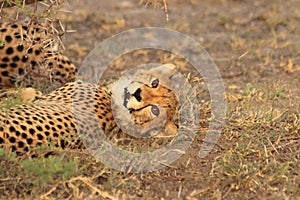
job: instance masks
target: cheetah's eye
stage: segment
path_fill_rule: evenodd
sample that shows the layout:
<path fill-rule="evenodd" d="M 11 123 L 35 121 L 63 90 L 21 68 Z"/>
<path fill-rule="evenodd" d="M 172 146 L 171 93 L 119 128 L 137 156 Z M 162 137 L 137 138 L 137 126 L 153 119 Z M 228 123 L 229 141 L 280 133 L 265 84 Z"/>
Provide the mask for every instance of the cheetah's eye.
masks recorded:
<path fill-rule="evenodd" d="M 154 79 L 151 83 L 151 87 L 153 88 L 157 88 L 159 84 L 159 80 L 158 79 Z"/>
<path fill-rule="evenodd" d="M 158 106 L 154 105 L 151 106 L 151 111 L 153 115 L 158 116 L 160 114 L 160 110 L 159 110 Z"/>

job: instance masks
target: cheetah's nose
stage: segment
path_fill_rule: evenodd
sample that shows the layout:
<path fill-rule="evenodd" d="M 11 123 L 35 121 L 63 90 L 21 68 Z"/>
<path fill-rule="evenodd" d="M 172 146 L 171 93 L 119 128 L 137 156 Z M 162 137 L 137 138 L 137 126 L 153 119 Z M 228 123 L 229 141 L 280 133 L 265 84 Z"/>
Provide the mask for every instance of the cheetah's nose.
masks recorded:
<path fill-rule="evenodd" d="M 134 93 L 133 95 L 139 103 L 140 101 L 141 103 L 142 98 L 141 95 L 141 91 L 142 91 L 139 87 Z"/>

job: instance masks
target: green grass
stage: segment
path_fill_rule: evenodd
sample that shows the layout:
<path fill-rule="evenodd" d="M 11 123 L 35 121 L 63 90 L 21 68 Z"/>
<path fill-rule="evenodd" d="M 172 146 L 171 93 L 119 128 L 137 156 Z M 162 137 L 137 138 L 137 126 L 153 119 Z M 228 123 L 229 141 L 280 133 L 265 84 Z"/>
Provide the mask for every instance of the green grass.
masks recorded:
<path fill-rule="evenodd" d="M 17 157 L 14 153 L 8 153 L 5 149 L 0 148 L 0 162 L 1 166 L 0 171 L 0 186 L 1 184 L 0 193 L 3 195 L 11 192 L 10 190 L 14 188 L 23 190 L 24 192 L 31 188 L 30 190 L 29 196 L 33 196 L 49 189 L 49 186 L 59 182 L 63 182 L 79 174 L 78 163 L 79 162 L 77 158 L 62 155 L 58 156 L 50 156 L 46 158 L 42 157 L 34 158 L 27 158 L 21 159 Z M 20 196 L 18 197 L 25 195 L 21 193 L 16 195 Z"/>
<path fill-rule="evenodd" d="M 3 48 L 5 46 L 5 42 L 2 40 L 0 40 L 0 48 Z"/>
<path fill-rule="evenodd" d="M 14 94 L 9 94 L 9 92 L 6 96 L 6 98 L 2 98 L 0 104 L 0 109 L 3 110 L 8 110 L 13 107 L 17 107 L 17 106 L 22 104 L 26 102 L 20 98 L 20 90 L 16 90 L 18 91 Z"/>

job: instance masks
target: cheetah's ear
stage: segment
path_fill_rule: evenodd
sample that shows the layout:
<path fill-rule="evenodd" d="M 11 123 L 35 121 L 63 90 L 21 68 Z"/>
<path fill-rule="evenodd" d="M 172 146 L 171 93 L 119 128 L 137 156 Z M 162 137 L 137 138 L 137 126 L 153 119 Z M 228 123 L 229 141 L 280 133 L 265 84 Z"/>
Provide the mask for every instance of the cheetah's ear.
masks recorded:
<path fill-rule="evenodd" d="M 162 74 L 169 76 L 167 77 L 171 77 L 177 70 L 177 68 L 174 64 L 168 63 L 166 64 L 164 64 L 157 67 L 157 71 L 158 70 L 162 72 Z"/>

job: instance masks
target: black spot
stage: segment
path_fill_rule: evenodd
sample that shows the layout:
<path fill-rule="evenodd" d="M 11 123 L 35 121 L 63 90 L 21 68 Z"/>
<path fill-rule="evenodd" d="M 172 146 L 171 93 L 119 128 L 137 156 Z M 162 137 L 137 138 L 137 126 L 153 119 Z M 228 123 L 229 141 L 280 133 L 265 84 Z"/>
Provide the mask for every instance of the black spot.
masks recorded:
<path fill-rule="evenodd" d="M 37 56 L 41 53 L 40 50 L 35 50 L 35 55 Z"/>
<path fill-rule="evenodd" d="M 24 73 L 24 70 L 21 68 L 18 69 L 18 74 L 21 75 Z"/>
<path fill-rule="evenodd" d="M 33 140 L 31 138 L 27 138 L 26 140 L 29 145 L 32 144 Z"/>
<path fill-rule="evenodd" d="M 8 30 L 5 28 L 1 29 L 0 28 L 0 32 L 6 32 Z"/>
<path fill-rule="evenodd" d="M 18 142 L 18 147 L 20 148 L 24 147 L 24 143 L 21 141 Z"/>
<path fill-rule="evenodd" d="M 15 132 L 17 130 L 12 126 L 10 126 L 9 131 L 11 132 Z"/>
<path fill-rule="evenodd" d="M 19 56 L 15 56 L 15 58 L 14 56 L 12 60 L 15 62 L 19 61 L 20 60 Z"/>
<path fill-rule="evenodd" d="M 4 142 L 3 138 L 0 138 L 0 144 L 3 144 Z"/>
<path fill-rule="evenodd" d="M 25 122 L 30 125 L 34 124 L 33 123 L 32 121 L 28 120 Z M 29 115 L 29 114 L 28 113 L 28 115 Z"/>
<path fill-rule="evenodd" d="M 21 133 L 18 131 L 15 132 L 16 136 L 20 136 Z"/>
<path fill-rule="evenodd" d="M 49 125 L 45 125 L 45 127 L 48 131 L 50 129 Z"/>
<path fill-rule="evenodd" d="M 8 76 L 9 72 L 7 71 L 3 71 L 0 73 L 4 76 Z"/>
<path fill-rule="evenodd" d="M 12 41 L 12 37 L 9 35 L 8 34 L 5 38 L 5 41 L 9 43 Z"/>
<path fill-rule="evenodd" d="M 53 137 L 58 138 L 59 136 L 56 132 L 55 134 L 54 132 Z"/>
<path fill-rule="evenodd" d="M 27 53 L 31 54 L 33 51 L 32 47 L 31 49 L 30 47 L 27 51 Z"/>
<path fill-rule="evenodd" d="M 71 123 L 71 127 L 74 128 L 75 128 L 75 125 L 72 121 Z"/>
<path fill-rule="evenodd" d="M 21 135 L 23 139 L 26 139 L 27 138 L 27 134 L 26 133 L 22 133 L 22 135 Z"/>
<path fill-rule="evenodd" d="M 107 123 L 103 122 L 102 125 L 103 130 L 105 130 L 106 126 L 106 124 Z"/>
<path fill-rule="evenodd" d="M 28 27 L 24 25 L 22 26 L 23 30 L 27 31 L 28 29 Z"/>
<path fill-rule="evenodd" d="M 12 55 L 14 51 L 12 47 L 9 47 L 8 49 L 7 47 L 6 54 L 10 55 L 11 53 Z"/>
<path fill-rule="evenodd" d="M 20 45 L 17 46 L 17 49 L 19 52 L 23 51 L 24 47 L 21 43 Z"/>
<path fill-rule="evenodd" d="M 24 55 L 22 58 L 22 62 L 24 62 L 24 63 L 28 61 L 28 56 Z"/>
<path fill-rule="evenodd" d="M 31 66 L 34 67 L 37 63 L 35 61 L 31 61 Z"/>
<path fill-rule="evenodd" d="M 21 125 L 21 129 L 25 131 L 27 130 L 27 127 L 23 125 Z"/>
<path fill-rule="evenodd" d="M 12 146 L 10 147 L 11 151 L 14 151 L 12 152 L 16 151 L 17 147 L 16 149 L 16 146 Z"/>
<path fill-rule="evenodd" d="M 28 112 L 26 112 L 25 108 L 23 111 L 25 115 L 29 116 L 31 114 Z M 24 117 L 27 119 L 29 119 L 29 117 Z M 30 122 L 29 123 L 30 125 Z"/>
<path fill-rule="evenodd" d="M 60 64 L 57 66 L 62 69 L 64 68 L 64 66 Z"/>
<path fill-rule="evenodd" d="M 16 63 L 12 63 L 11 62 L 10 67 L 15 68 L 17 67 L 17 64 Z"/>
<path fill-rule="evenodd" d="M 60 146 L 63 150 L 66 146 L 65 142 L 66 143 L 64 140 L 60 140 L 60 142 L 61 146 Z"/>
<path fill-rule="evenodd" d="M 41 146 L 43 144 L 41 142 L 37 142 L 36 144 L 37 146 Z"/>
<path fill-rule="evenodd" d="M 36 126 L 37 130 L 42 131 L 43 131 L 42 127 L 40 126 Z"/>
<path fill-rule="evenodd" d="M 13 137 L 10 137 L 9 140 L 11 143 L 15 143 L 16 141 L 17 140 Z"/>
<path fill-rule="evenodd" d="M 5 57 L 1 60 L 4 62 L 9 62 L 9 58 L 7 57 Z"/>
<path fill-rule="evenodd" d="M 11 28 L 15 28 L 14 29 L 18 28 L 18 25 L 17 24 L 13 24 L 12 26 L 11 24 Z"/>
<path fill-rule="evenodd" d="M 13 120 L 13 123 L 17 125 L 20 123 L 16 120 Z"/>
<path fill-rule="evenodd" d="M 20 39 L 21 37 L 22 36 L 18 33 L 14 33 L 14 35 L 16 39 Z"/>
<path fill-rule="evenodd" d="M 4 63 L 1 63 L 0 66 L 0 68 L 6 68 L 8 65 Z"/>
<path fill-rule="evenodd" d="M 43 140 L 44 137 L 40 134 L 37 134 L 37 136 L 39 140 Z"/>
<path fill-rule="evenodd" d="M 51 135 L 50 134 L 50 132 L 46 131 L 45 134 L 47 136 Z"/>
<path fill-rule="evenodd" d="M 35 134 L 35 130 L 32 128 L 30 128 L 29 131 L 31 135 L 34 135 Z"/>

